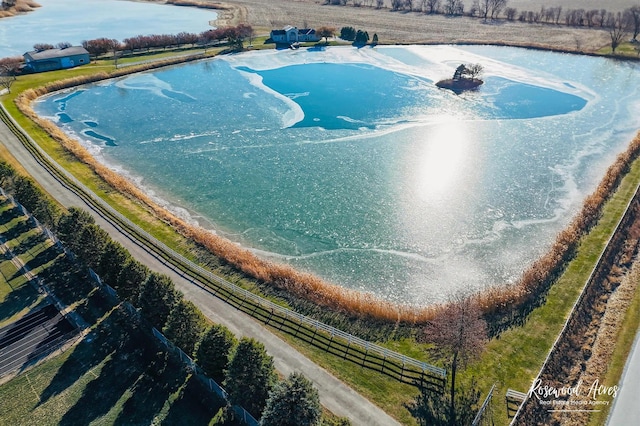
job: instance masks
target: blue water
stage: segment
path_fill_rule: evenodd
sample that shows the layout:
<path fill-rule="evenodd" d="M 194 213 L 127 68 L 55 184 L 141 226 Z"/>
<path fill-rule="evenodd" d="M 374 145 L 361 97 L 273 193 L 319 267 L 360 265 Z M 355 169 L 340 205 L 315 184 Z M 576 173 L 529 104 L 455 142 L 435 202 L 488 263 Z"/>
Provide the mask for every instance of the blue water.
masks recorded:
<path fill-rule="evenodd" d="M 542 253 L 580 207 L 583 198 L 592 191 L 615 156 L 624 149 L 640 126 L 638 66 L 603 59 L 497 47 L 418 46 L 258 52 L 231 56 L 122 78 L 52 95 L 37 104 L 37 112 L 56 120 L 65 131 L 78 138 L 103 161 L 123 172 L 171 208 L 249 248 L 261 256 L 309 271 L 346 287 L 367 291 L 391 301 L 422 304 L 444 299 L 459 288 L 477 289 L 513 281 L 529 263 Z M 436 88 L 433 82 L 450 76 L 459 63 L 481 63 L 485 68 L 485 84 L 477 91 L 459 95 Z"/>
<path fill-rule="evenodd" d="M 33 50 L 33 44 L 46 43 L 54 45 L 60 42 L 68 42 L 79 46 L 82 41 L 105 37 L 122 41 L 127 38 L 139 35 L 162 34 L 177 34 L 181 32 L 199 33 L 211 29 L 209 21 L 215 21 L 217 14 L 211 10 L 150 3 L 116 0 L 37 0 L 41 7 L 31 12 L 0 20 L 0 57 L 20 56 L 25 52 Z"/>

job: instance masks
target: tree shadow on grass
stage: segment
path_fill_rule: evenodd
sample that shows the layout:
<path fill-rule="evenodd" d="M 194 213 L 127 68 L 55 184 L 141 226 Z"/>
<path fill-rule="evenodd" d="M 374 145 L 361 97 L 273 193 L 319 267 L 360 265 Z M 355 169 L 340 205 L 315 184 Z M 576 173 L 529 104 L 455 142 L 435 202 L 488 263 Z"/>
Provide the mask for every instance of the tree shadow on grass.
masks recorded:
<path fill-rule="evenodd" d="M 15 205 L 10 208 L 1 212 L 0 217 L 0 225 L 5 225 L 12 221 L 14 219 L 18 217 L 23 215 L 23 213 L 21 209 L 20 209 Z M 4 205 L 4 203 L 0 203 L 0 205 Z"/>
<path fill-rule="evenodd" d="M 55 246 L 50 246 L 40 252 L 32 259 L 28 261 L 25 265 L 27 269 L 32 271 L 46 264 L 51 262 L 59 256 L 60 254 Z"/>
<path fill-rule="evenodd" d="M 30 234 L 26 239 L 25 239 L 16 247 L 12 250 L 14 254 L 18 256 L 28 252 L 33 249 L 40 244 L 46 241 L 46 236 L 40 232 Z"/>
<path fill-rule="evenodd" d="M 182 368 L 172 362 L 165 352 L 161 352 L 153 354 L 149 347 L 144 358 L 147 367 L 134 386 L 131 398 L 126 401 L 115 424 L 150 424 L 156 416 L 160 413 L 172 394 L 178 391 L 180 387 L 184 382 L 186 375 Z M 192 415 L 186 417 L 182 419 L 182 424 L 195 424 L 185 420 Z"/>
<path fill-rule="evenodd" d="M 1 323 L 27 308 L 31 307 L 32 310 L 36 310 L 41 305 L 47 301 L 44 298 L 36 304 L 40 295 L 36 292 L 32 286 L 26 283 L 10 292 L 4 299 L 0 301 L 0 323 Z"/>
<path fill-rule="evenodd" d="M 189 418 L 190 424 L 208 424 L 217 411 L 225 405 L 221 400 L 213 401 L 203 401 L 202 395 L 210 392 L 201 387 L 195 378 L 191 377 L 184 388 L 181 391 L 179 396 L 172 404 L 167 414 L 163 420 L 161 425 L 180 425 L 184 424 L 184 419 Z"/>
<path fill-rule="evenodd" d="M 133 385 L 138 377 L 138 366 L 135 360 L 130 360 L 124 351 L 115 351 L 103 366 L 99 376 L 86 385 L 79 400 L 67 410 L 58 424 L 62 426 L 74 426 L 82 424 L 89 424 L 93 421 L 102 417 L 109 412 L 114 405 L 118 402 L 127 389 Z"/>
<path fill-rule="evenodd" d="M 76 346 L 71 354 L 59 369 L 54 377 L 46 388 L 42 392 L 40 396 L 40 404 L 43 404 L 50 399 L 63 392 L 70 387 L 91 370 L 98 365 L 109 355 L 111 347 L 107 345 L 101 345 L 96 340 L 90 343 L 85 340 Z"/>
<path fill-rule="evenodd" d="M 127 333 L 115 325 L 110 312 L 82 342 L 75 346 L 72 353 L 59 369 L 47 388 L 44 389 L 40 397 L 41 404 L 62 392 L 71 386 L 78 380 L 92 369 L 102 363 L 107 357 L 112 356 L 117 351 L 128 344 L 131 339 Z M 117 376 L 118 372 L 114 374 Z"/>
<path fill-rule="evenodd" d="M 6 241 L 10 241 L 15 239 L 19 237 L 23 234 L 31 230 L 32 226 L 29 224 L 27 219 L 23 218 L 16 223 L 12 225 L 7 231 L 2 233 L 3 236 Z"/>

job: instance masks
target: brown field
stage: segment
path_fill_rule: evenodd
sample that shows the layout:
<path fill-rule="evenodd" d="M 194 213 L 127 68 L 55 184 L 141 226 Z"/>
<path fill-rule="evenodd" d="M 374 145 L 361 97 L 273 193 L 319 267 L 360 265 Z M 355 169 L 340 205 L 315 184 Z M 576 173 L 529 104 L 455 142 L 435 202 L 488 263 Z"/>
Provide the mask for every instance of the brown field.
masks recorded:
<path fill-rule="evenodd" d="M 482 43 L 520 45 L 532 45 L 563 50 L 593 52 L 609 44 L 608 32 L 597 29 L 576 28 L 560 25 L 538 24 L 526 24 L 502 21 L 485 23 L 479 19 L 460 17 L 453 18 L 440 15 L 427 15 L 417 12 L 393 12 L 388 9 L 378 10 L 368 7 L 334 6 L 324 5 L 324 0 L 227 0 L 223 5 L 235 7 L 235 16 L 229 16 L 229 10 L 225 14 L 225 19 L 220 21 L 218 25 L 234 24 L 245 20 L 261 34 L 266 34 L 270 29 L 282 27 L 287 24 L 312 27 L 331 26 L 338 28 L 349 26 L 368 31 L 370 35 L 377 33 L 381 43 Z M 637 3 L 632 0 L 615 0 L 606 2 L 593 0 L 542 0 L 534 2 L 527 0 L 514 0 L 509 2 L 509 6 L 522 10 L 539 10 L 541 6 L 562 6 L 564 10 L 572 8 L 622 10 Z M 471 6 L 472 0 L 464 0 L 465 5 Z"/>
<path fill-rule="evenodd" d="M 31 0 L 16 0 L 15 5 L 11 7 L 6 10 L 0 10 L 0 18 L 13 16 L 20 13 L 30 12 L 36 8 L 41 7 L 39 4 Z"/>

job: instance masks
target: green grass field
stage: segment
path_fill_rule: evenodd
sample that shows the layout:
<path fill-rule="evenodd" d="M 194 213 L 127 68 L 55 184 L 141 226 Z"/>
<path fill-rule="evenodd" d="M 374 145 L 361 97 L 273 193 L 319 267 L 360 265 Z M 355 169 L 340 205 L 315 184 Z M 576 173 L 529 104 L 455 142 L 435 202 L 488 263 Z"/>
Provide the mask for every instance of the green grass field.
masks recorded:
<path fill-rule="evenodd" d="M 28 282 L 24 276 L 18 273 L 18 267 L 3 255 L 0 259 L 0 327 L 11 323 L 39 305 L 45 299 Z M 27 232 L 18 234 L 15 238 L 10 239 L 13 229 L 22 226 L 25 216 L 18 216 L 17 210 L 10 205 L 6 199 L 1 199 L 0 204 L 0 233 L 6 242 L 4 246 L 14 249 L 19 248 L 21 241 L 37 241 L 35 230 L 27 230 Z M 28 250 L 29 258 L 34 259 L 33 255 L 40 252 L 45 244 L 41 242 Z"/>
<path fill-rule="evenodd" d="M 164 360 L 149 351 L 140 349 L 136 336 L 116 333 L 117 339 L 112 335 L 111 318 L 107 317 L 87 339 L 65 352 L 22 374 L 0 387 L 0 423 L 10 425 L 151 424 L 207 424 L 212 417 L 195 396 L 197 388 L 190 376 L 180 369 L 163 367 Z"/>

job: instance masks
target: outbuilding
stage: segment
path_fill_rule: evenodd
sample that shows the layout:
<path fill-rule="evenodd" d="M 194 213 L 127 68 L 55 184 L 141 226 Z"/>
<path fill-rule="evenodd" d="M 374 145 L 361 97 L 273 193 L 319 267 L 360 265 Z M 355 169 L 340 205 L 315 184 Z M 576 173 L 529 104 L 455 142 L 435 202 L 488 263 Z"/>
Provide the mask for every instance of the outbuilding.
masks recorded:
<path fill-rule="evenodd" d="M 28 72 L 42 72 L 70 68 L 78 66 L 85 65 L 90 63 L 90 56 L 88 51 L 81 46 L 70 46 L 72 47 L 50 49 L 39 51 L 34 51 L 28 52 L 23 55 L 25 61 L 24 70 Z"/>

